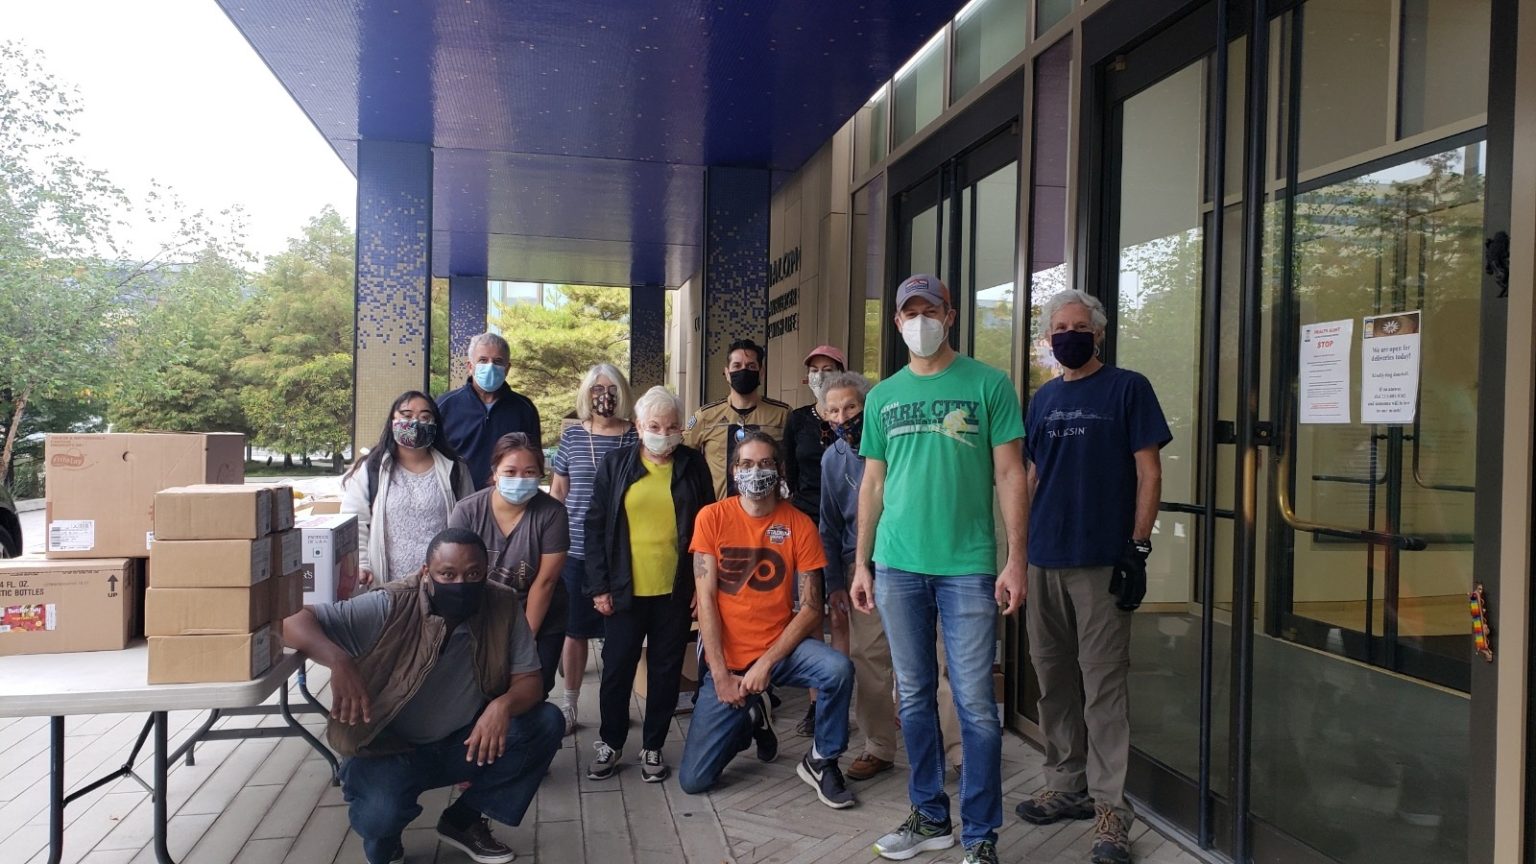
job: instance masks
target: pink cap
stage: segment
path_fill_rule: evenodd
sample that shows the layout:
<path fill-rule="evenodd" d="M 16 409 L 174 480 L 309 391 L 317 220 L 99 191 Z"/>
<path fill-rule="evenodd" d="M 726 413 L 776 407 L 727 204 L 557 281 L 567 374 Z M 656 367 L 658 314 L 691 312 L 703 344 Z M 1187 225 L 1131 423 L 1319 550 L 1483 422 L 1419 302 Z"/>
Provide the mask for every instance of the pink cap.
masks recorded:
<path fill-rule="evenodd" d="M 820 345 L 810 351 L 806 356 L 804 361 L 804 365 L 809 365 L 812 358 L 818 356 L 825 356 L 835 361 L 846 371 L 847 365 L 846 357 L 843 351 L 831 345 Z"/>

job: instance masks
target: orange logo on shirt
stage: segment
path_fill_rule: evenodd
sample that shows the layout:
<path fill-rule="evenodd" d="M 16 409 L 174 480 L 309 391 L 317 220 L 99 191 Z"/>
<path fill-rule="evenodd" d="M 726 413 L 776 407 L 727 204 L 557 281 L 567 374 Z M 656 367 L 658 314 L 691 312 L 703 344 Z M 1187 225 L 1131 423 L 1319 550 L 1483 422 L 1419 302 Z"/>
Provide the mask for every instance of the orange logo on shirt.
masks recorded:
<path fill-rule="evenodd" d="M 722 547 L 719 566 L 719 589 L 729 595 L 737 595 L 745 585 L 758 592 L 771 592 L 783 583 L 787 575 L 787 565 L 783 557 L 771 549 L 761 548 Z"/>

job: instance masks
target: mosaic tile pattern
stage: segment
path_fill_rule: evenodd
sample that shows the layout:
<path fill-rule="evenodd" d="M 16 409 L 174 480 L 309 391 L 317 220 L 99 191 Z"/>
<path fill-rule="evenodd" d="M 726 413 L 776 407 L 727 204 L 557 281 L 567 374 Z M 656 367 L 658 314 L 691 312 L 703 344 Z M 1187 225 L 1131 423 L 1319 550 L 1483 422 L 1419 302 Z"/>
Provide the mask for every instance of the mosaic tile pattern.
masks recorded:
<path fill-rule="evenodd" d="M 665 374 L 665 290 L 657 287 L 633 287 L 630 293 L 630 316 L 631 326 L 630 349 L 630 381 L 633 392 L 637 395 L 652 387 L 663 383 Z"/>
<path fill-rule="evenodd" d="M 726 364 L 728 344 L 739 338 L 751 338 L 763 345 L 766 341 L 766 308 L 765 263 L 768 257 L 770 190 L 770 172 L 758 169 L 710 167 L 706 183 L 706 244 L 704 278 L 705 338 L 704 364 L 701 376 L 705 389 L 704 402 L 725 397 L 727 384 L 719 372 Z"/>
<path fill-rule="evenodd" d="M 354 442 L 370 441 L 393 399 L 404 390 L 424 388 L 429 373 L 428 348 L 429 335 L 432 156 L 429 145 L 382 141 L 363 141 L 359 143 L 358 169 Z"/>
<path fill-rule="evenodd" d="M 487 278 L 483 276 L 454 276 L 449 279 L 449 307 L 450 380 L 456 385 L 465 380 L 468 373 L 467 353 L 470 339 L 486 330 L 488 307 Z"/>

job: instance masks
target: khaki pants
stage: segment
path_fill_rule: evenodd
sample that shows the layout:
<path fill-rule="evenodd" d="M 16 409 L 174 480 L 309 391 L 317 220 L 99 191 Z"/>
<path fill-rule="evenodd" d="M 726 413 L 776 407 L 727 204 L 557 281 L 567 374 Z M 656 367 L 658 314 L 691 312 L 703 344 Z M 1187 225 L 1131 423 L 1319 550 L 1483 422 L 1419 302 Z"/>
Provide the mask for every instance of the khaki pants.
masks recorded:
<path fill-rule="evenodd" d="M 878 611 L 867 614 L 855 611 L 850 614 L 850 651 L 855 670 L 855 720 L 867 738 L 863 752 L 886 761 L 894 761 L 900 739 L 896 725 L 896 710 L 893 700 L 894 677 L 890 649 Z M 939 710 L 941 733 L 945 742 L 946 758 L 952 766 L 961 764 L 962 752 L 958 718 L 949 684 L 940 630 L 938 657 L 940 674 L 937 698 Z"/>
<path fill-rule="evenodd" d="M 1112 568 L 1043 569 L 1031 565 L 1028 570 L 1026 617 L 1029 647 L 1041 690 L 1038 719 L 1045 738 L 1045 774 L 1048 789 L 1075 793 L 1086 789 L 1096 803 L 1108 805 L 1129 825 L 1134 813 L 1124 794 L 1129 755 L 1128 670 L 1132 613 L 1118 609 L 1108 589 Z"/>

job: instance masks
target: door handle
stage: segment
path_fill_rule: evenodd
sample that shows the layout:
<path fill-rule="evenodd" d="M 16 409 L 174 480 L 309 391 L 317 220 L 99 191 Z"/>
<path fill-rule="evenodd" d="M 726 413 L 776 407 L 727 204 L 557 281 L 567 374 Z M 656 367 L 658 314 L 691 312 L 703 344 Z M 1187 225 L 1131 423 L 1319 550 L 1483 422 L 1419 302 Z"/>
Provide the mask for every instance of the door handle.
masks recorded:
<path fill-rule="evenodd" d="M 1427 542 L 1421 537 L 1330 525 L 1303 519 L 1297 516 L 1290 494 L 1292 467 L 1292 448 L 1287 447 L 1280 453 L 1276 466 L 1275 493 L 1277 508 L 1282 519 L 1291 529 L 1319 535 L 1331 536 L 1379 545 L 1395 547 L 1403 551 L 1421 551 L 1427 548 Z"/>

